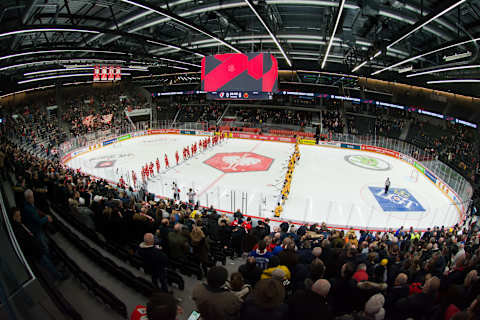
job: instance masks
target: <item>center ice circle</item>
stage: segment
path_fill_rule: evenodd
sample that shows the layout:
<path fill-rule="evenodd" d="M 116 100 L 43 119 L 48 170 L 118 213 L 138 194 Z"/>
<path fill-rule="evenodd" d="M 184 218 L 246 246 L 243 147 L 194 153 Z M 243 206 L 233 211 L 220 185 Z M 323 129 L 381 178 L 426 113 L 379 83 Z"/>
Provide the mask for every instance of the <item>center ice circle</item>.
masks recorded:
<path fill-rule="evenodd" d="M 391 167 L 389 163 L 381 159 L 374 157 L 366 155 L 346 155 L 344 158 L 347 162 L 351 164 L 365 169 L 379 171 L 387 171 L 391 169 Z"/>

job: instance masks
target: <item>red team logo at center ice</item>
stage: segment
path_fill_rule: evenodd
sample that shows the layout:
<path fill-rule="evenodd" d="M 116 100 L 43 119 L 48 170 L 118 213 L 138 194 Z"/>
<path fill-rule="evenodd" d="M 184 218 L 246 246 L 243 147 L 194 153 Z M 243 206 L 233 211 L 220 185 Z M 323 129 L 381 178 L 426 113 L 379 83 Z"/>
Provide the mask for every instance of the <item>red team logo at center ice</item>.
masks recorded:
<path fill-rule="evenodd" d="M 232 153 L 219 153 L 215 155 L 206 161 L 204 163 L 208 165 L 226 173 L 242 172 L 259 171 L 267 171 L 274 160 L 265 156 L 254 153 L 248 152 L 234 152 Z"/>

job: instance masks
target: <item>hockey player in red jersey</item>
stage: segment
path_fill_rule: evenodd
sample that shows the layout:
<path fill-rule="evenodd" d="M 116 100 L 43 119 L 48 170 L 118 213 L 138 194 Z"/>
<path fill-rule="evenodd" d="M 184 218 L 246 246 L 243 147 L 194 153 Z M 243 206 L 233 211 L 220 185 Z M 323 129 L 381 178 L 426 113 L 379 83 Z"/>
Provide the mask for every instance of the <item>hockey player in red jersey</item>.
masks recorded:
<path fill-rule="evenodd" d="M 154 166 L 153 162 L 151 162 L 148 169 L 149 169 L 150 176 L 153 177 L 154 175 Z"/>
<path fill-rule="evenodd" d="M 148 181 L 149 177 L 149 172 L 148 163 L 145 167 L 145 172 L 146 178 Z"/>
<path fill-rule="evenodd" d="M 168 168 L 169 168 L 169 163 L 168 158 L 166 153 L 164 159 L 165 157 L 165 167 Z"/>
<path fill-rule="evenodd" d="M 126 186 L 125 182 L 123 178 L 123 176 L 120 176 L 118 187 L 119 185 L 119 187 L 124 189 Z"/>
<path fill-rule="evenodd" d="M 179 162 L 179 155 L 178 151 L 176 151 L 175 155 L 176 161 L 177 166 Z"/>
<path fill-rule="evenodd" d="M 160 171 L 160 162 L 158 158 L 156 159 L 156 163 L 157 175 Z"/>

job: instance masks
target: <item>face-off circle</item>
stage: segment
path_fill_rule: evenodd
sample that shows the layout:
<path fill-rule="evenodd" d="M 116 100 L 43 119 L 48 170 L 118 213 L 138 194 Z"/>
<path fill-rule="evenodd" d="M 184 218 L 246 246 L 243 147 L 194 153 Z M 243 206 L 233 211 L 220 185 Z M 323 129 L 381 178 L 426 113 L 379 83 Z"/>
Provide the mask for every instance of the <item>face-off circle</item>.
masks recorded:
<path fill-rule="evenodd" d="M 381 159 L 375 157 L 364 155 L 346 155 L 344 158 L 347 162 L 358 167 L 360 167 L 366 169 L 378 171 L 387 171 L 391 169 L 391 167 L 389 163 Z"/>
<path fill-rule="evenodd" d="M 206 164 L 225 173 L 249 172 L 260 171 L 268 171 L 273 161 L 273 159 L 265 156 L 250 152 L 234 152 L 232 153 L 218 153 L 213 156 L 204 162 Z"/>

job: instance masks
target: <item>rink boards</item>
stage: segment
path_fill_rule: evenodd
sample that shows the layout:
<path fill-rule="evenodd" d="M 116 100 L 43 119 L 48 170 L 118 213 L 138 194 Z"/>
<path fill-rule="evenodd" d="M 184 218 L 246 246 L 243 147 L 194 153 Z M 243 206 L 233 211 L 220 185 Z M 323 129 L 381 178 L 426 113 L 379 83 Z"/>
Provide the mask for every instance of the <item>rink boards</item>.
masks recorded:
<path fill-rule="evenodd" d="M 314 140 L 308 139 L 299 139 L 300 144 L 315 147 L 323 147 L 361 151 L 380 154 L 395 158 L 409 164 L 413 168 L 417 170 L 445 195 L 456 208 L 459 216 L 458 222 L 463 222 L 465 209 L 462 201 L 453 189 L 451 188 L 433 173 L 431 172 L 420 163 L 412 158 L 399 152 L 375 146 L 329 141 L 320 141 L 317 146 Z M 127 134 L 116 136 L 108 136 L 102 139 L 92 141 L 84 147 L 73 150 L 62 157 L 62 163 L 66 164 L 73 159 L 83 155 L 103 148 L 118 143 L 140 137 L 165 134 L 200 136 L 213 136 L 214 132 L 195 130 L 167 129 L 154 129 L 132 132 Z M 295 138 L 287 137 L 252 134 L 241 132 L 229 132 L 223 133 L 230 138 L 263 141 L 271 141 L 289 143 L 295 143 Z M 116 183 L 114 180 L 109 182 Z M 221 210 L 227 212 L 226 210 Z"/>

